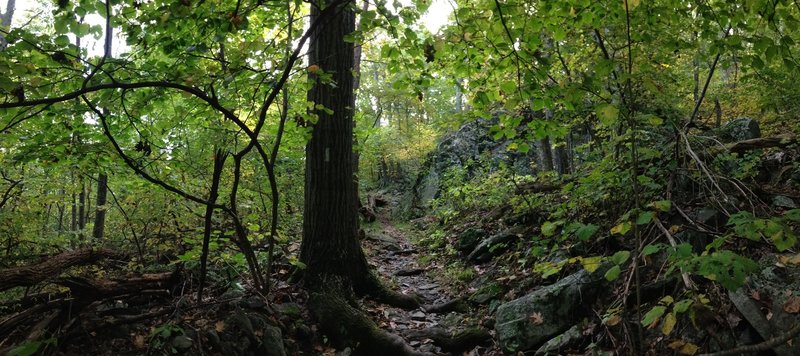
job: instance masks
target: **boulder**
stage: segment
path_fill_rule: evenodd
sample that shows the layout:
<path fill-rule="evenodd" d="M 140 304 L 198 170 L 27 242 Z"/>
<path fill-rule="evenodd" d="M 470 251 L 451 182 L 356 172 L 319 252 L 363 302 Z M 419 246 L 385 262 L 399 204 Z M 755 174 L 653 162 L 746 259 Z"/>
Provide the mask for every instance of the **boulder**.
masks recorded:
<path fill-rule="evenodd" d="M 581 329 L 579 325 L 574 325 L 565 332 L 549 340 L 536 351 L 534 355 L 556 355 L 563 354 L 565 349 L 576 343 L 580 342 L 584 338 Z"/>
<path fill-rule="evenodd" d="M 470 228 L 459 234 L 456 245 L 456 250 L 464 254 L 466 254 L 474 250 L 477 245 L 484 239 L 486 235 L 486 231 L 482 229 L 476 228 Z"/>
<path fill-rule="evenodd" d="M 715 131 L 717 135 L 723 142 L 735 142 L 762 137 L 759 124 L 756 120 L 750 118 L 742 117 L 730 121 Z"/>
<path fill-rule="evenodd" d="M 772 201 L 772 205 L 775 207 L 780 208 L 791 209 L 795 209 L 798 207 L 794 200 L 786 196 L 781 195 L 777 195 L 773 197 Z"/>
<path fill-rule="evenodd" d="M 543 287 L 525 296 L 500 305 L 495 316 L 496 321 L 495 326 L 497 338 L 502 349 L 508 352 L 533 351 L 555 336 L 566 331 L 587 314 L 586 306 L 591 305 L 594 301 L 605 282 L 604 274 L 611 266 L 607 264 L 603 264 L 593 273 L 582 270 L 564 278 L 554 284 Z"/>

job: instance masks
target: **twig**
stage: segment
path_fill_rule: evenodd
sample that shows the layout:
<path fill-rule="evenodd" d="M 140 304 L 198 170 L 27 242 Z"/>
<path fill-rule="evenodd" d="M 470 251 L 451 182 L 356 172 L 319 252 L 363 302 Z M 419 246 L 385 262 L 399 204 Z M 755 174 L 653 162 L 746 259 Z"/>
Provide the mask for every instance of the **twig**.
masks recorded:
<path fill-rule="evenodd" d="M 736 355 L 766 351 L 780 345 L 784 344 L 791 339 L 800 334 L 800 322 L 785 333 L 760 343 L 752 345 L 747 345 L 719 352 L 703 354 L 699 356 L 719 356 Z"/>
<path fill-rule="evenodd" d="M 664 226 L 660 220 L 656 217 L 654 217 L 653 220 L 655 224 L 662 232 L 667 238 L 669 242 L 672 247 L 677 247 L 677 242 L 668 230 Z M 689 277 L 687 273 L 682 271 L 681 274 L 682 279 L 687 289 L 694 289 L 694 284 Z"/>

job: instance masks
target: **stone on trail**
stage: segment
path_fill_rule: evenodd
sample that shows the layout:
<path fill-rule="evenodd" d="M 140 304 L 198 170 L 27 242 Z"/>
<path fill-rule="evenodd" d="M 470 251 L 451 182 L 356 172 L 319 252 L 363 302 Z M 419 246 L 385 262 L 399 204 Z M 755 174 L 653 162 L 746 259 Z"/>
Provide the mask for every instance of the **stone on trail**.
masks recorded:
<path fill-rule="evenodd" d="M 502 349 L 508 352 L 514 352 L 534 350 L 555 336 L 566 331 L 584 316 L 585 308 L 593 303 L 605 280 L 604 275 L 610 266 L 604 263 L 594 273 L 590 273 L 583 269 L 551 285 L 543 287 L 527 295 L 503 304 L 497 309 L 495 326 L 496 335 Z"/>

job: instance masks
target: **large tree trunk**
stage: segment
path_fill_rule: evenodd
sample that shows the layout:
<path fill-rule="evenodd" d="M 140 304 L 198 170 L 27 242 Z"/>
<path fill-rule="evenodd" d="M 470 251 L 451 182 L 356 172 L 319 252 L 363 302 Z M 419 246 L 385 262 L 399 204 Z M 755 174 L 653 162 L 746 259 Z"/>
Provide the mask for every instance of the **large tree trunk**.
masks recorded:
<path fill-rule="evenodd" d="M 306 147 L 305 207 L 300 260 L 306 265 L 302 279 L 311 296 L 309 303 L 311 312 L 319 321 L 326 333 L 341 344 L 358 344 L 364 354 L 377 353 L 403 355 L 415 353 L 403 341 L 382 331 L 365 315 L 351 305 L 355 303 L 353 292 L 390 299 L 370 270 L 358 239 L 358 201 L 354 175 L 353 142 L 353 70 L 354 55 L 353 44 L 344 40 L 344 36 L 354 31 L 355 25 L 354 15 L 348 1 L 326 0 L 322 9 L 312 4 L 310 16 L 312 24 L 323 20 L 312 35 L 309 47 L 309 65 L 331 74 L 336 87 L 323 83 L 316 73 L 311 73 L 311 79 L 317 81 L 307 97 L 314 105 L 313 113 L 319 116 Z M 405 306 L 419 306 L 414 299 Z"/>
<path fill-rule="evenodd" d="M 317 27 L 317 31 L 312 35 L 309 47 L 309 64 L 317 66 L 326 73 L 331 73 L 336 87 L 321 83 L 319 77 L 312 73 L 312 79 L 318 81 L 308 95 L 308 100 L 317 107 L 322 106 L 331 111 L 315 110 L 318 119 L 306 148 L 305 206 L 303 238 L 300 259 L 307 267 L 304 278 L 309 286 L 319 285 L 327 275 L 337 275 L 348 281 L 355 281 L 369 274 L 366 260 L 358 240 L 358 206 L 356 186 L 354 182 L 353 137 L 353 110 L 354 106 L 353 83 L 353 44 L 344 41 L 344 36 L 354 31 L 354 14 L 345 4 L 334 18 L 320 18 L 321 10 L 312 5 L 311 21 L 326 21 L 326 25 Z M 341 4 L 343 1 L 326 1 L 327 4 Z"/>

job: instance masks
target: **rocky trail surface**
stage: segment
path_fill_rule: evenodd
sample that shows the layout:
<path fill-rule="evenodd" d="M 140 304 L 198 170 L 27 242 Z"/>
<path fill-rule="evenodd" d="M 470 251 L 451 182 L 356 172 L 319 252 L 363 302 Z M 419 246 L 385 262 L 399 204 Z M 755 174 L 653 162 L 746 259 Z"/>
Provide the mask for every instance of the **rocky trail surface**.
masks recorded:
<path fill-rule="evenodd" d="M 407 310 L 365 300 L 365 307 L 377 324 L 386 331 L 402 336 L 412 347 L 421 352 L 446 355 L 450 354 L 487 355 L 503 354 L 494 346 L 491 335 L 486 327 L 475 317 L 476 311 L 471 309 L 467 301 L 459 295 L 453 295 L 443 276 L 445 268 L 442 263 L 432 259 L 421 265 L 420 258 L 425 255 L 424 250 L 414 245 L 411 235 L 417 232 L 395 226 L 386 213 L 379 210 L 377 220 L 369 226 L 364 246 L 369 259 L 383 279 L 388 282 L 390 287 L 403 293 L 419 296 L 421 307 L 413 310 Z"/>

